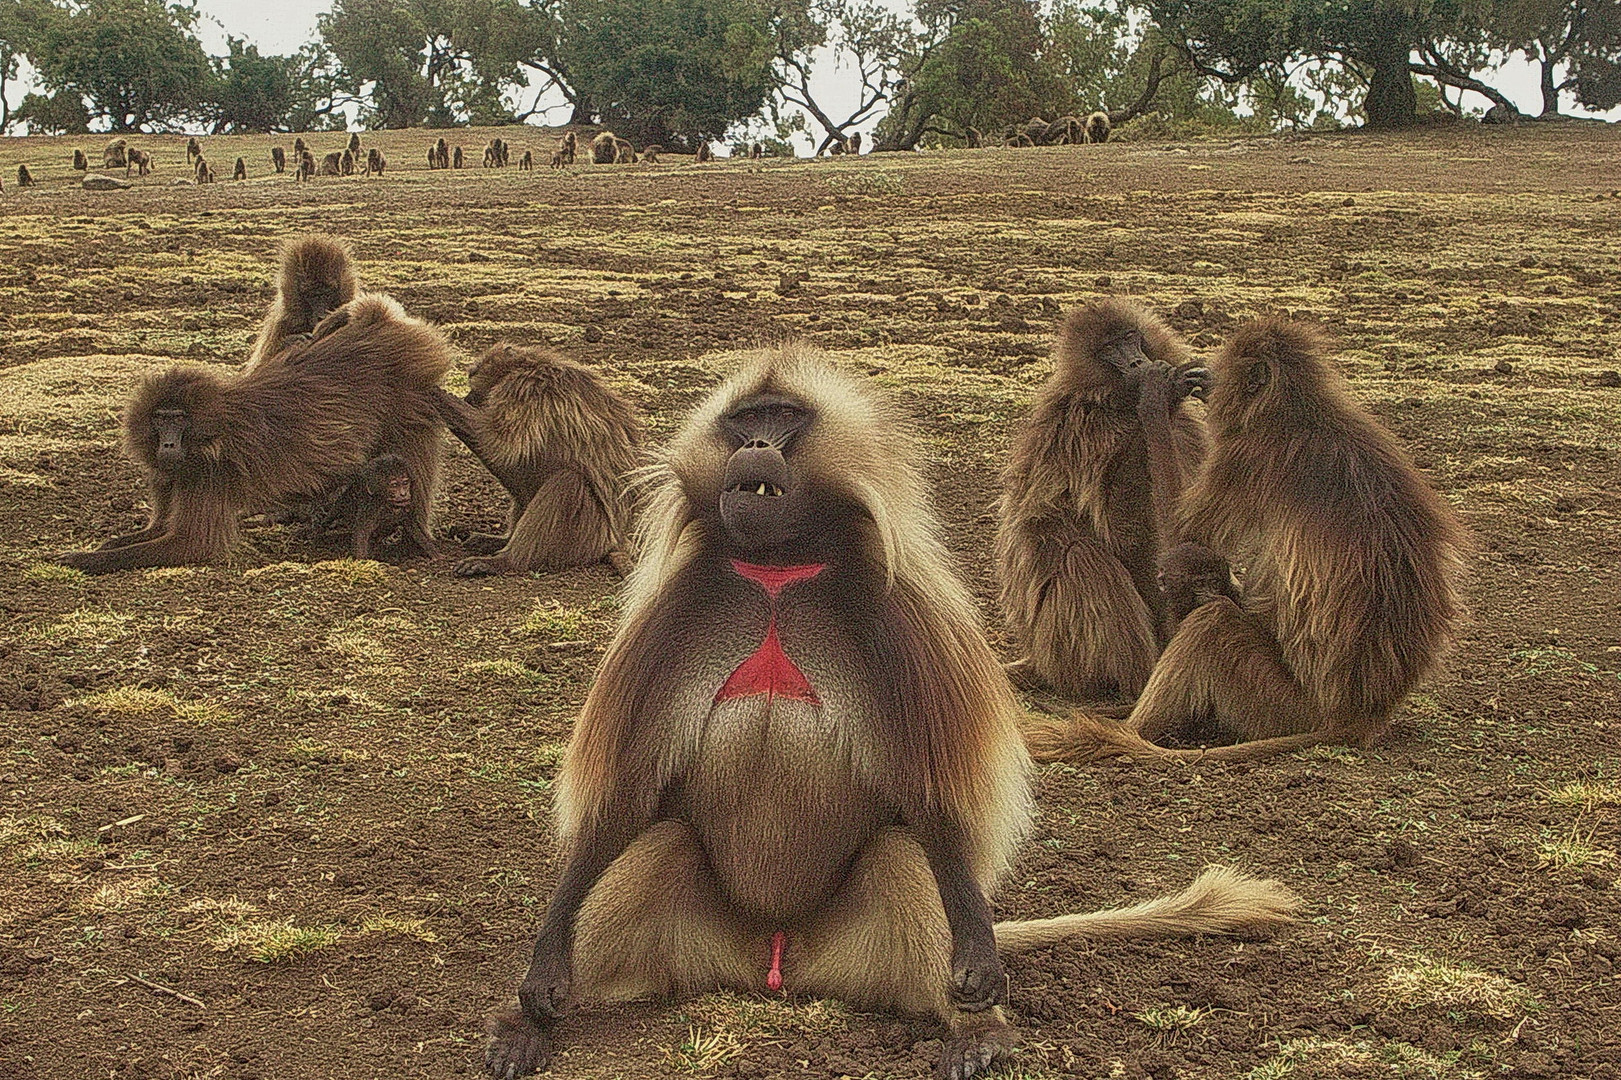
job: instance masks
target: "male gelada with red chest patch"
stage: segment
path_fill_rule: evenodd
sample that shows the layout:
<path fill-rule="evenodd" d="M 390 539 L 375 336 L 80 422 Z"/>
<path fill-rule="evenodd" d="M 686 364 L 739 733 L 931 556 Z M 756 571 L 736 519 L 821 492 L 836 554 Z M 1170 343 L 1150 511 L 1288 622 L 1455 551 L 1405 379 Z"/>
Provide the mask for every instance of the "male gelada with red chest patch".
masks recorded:
<path fill-rule="evenodd" d="M 1011 1052 L 1016 1039 L 1001 1010 L 1008 990 L 1000 955 L 1071 938 L 1260 929 L 1285 921 L 1295 901 L 1281 886 L 1211 870 L 1181 894 L 1125 910 L 993 925 L 989 897 L 1031 821 L 1028 769 L 1016 702 L 937 536 L 910 439 L 874 396 L 808 348 L 792 347 L 755 355 L 699 409 L 670 447 L 620 626 L 577 723 L 556 790 L 563 867 L 514 1008 L 492 1017 L 486 1063 L 494 1077 L 521 1077 L 549 1061 L 552 1029 L 568 1002 L 700 993 L 722 988 L 838 998 L 858 1006 L 934 1018 L 944 1030 L 939 1075 L 954 1080 L 975 1076 Z"/>

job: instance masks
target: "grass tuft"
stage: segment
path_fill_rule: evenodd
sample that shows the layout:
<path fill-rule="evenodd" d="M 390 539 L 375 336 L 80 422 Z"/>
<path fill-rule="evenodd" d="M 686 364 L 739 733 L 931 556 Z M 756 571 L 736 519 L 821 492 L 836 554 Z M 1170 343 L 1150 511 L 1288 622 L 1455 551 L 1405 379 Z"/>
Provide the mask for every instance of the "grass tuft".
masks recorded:
<path fill-rule="evenodd" d="M 246 921 L 221 927 L 209 940 L 217 951 L 237 951 L 254 962 L 270 964 L 294 960 L 337 944 L 344 936 L 342 928 L 333 925 L 297 926 L 289 919 Z"/>
<path fill-rule="evenodd" d="M 50 626 L 43 628 L 38 632 L 39 636 L 47 640 L 85 645 L 106 645 L 125 635 L 133 616 L 100 610 L 79 609 L 68 614 Z"/>
<path fill-rule="evenodd" d="M 70 703 L 107 715 L 134 717 L 175 717 L 190 723 L 212 724 L 232 720 L 231 713 L 217 706 L 206 703 L 181 701 L 168 691 L 128 686 L 91 694 Z"/>
<path fill-rule="evenodd" d="M 24 578 L 30 581 L 41 583 L 83 584 L 89 578 L 82 570 L 48 562 L 37 562 L 28 566 L 23 573 Z"/>
<path fill-rule="evenodd" d="M 556 601 L 538 601 L 521 626 L 521 632 L 526 635 L 546 637 L 555 640 L 575 639 L 581 633 L 585 613 L 580 609 L 566 606 Z"/>
<path fill-rule="evenodd" d="M 312 570 L 333 577 L 352 587 L 380 585 L 386 583 L 388 575 L 388 567 L 375 560 L 365 559 L 343 558 L 344 559 L 320 561 L 313 565 Z"/>
<path fill-rule="evenodd" d="M 1307 1077 L 1352 1077 L 1387 1080 L 1478 1080 L 1484 1074 L 1406 1043 L 1334 1039 L 1312 1036 L 1279 1044 L 1273 1057 L 1245 1073 L 1245 1080 L 1284 1080 L 1302 1070 Z"/>
<path fill-rule="evenodd" d="M 1415 957 L 1387 972 L 1381 980 L 1380 991 L 1390 1004 L 1406 1006 L 1413 1009 L 1427 1008 L 1464 1011 L 1496 1020 L 1507 1020 L 1522 1016 L 1536 1005 L 1534 1000 L 1524 987 L 1503 977 L 1480 971 L 1469 966 L 1448 964 L 1426 957 Z"/>

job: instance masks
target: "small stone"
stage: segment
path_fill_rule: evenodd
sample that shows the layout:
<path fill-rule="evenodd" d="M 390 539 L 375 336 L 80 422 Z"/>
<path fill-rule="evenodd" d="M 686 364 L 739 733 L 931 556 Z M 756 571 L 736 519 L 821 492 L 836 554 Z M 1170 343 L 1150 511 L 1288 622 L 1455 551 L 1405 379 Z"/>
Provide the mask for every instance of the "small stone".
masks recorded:
<path fill-rule="evenodd" d="M 584 334 L 586 341 L 592 343 L 599 343 L 604 339 L 604 334 L 601 328 L 595 325 L 590 325 L 586 327 Z"/>
<path fill-rule="evenodd" d="M 1602 371 L 1597 378 L 1597 385 L 1601 387 L 1612 388 L 1621 388 L 1621 373 L 1613 370 Z"/>
<path fill-rule="evenodd" d="M 105 191 L 129 189 L 134 186 L 130 181 L 115 177 L 98 175 L 85 177 L 81 184 L 82 189 L 89 191 Z"/>
<path fill-rule="evenodd" d="M 1499 359 L 1494 366 L 1494 371 L 1498 374 L 1507 375 L 1513 373 L 1514 368 L 1512 363 L 1505 359 Z"/>

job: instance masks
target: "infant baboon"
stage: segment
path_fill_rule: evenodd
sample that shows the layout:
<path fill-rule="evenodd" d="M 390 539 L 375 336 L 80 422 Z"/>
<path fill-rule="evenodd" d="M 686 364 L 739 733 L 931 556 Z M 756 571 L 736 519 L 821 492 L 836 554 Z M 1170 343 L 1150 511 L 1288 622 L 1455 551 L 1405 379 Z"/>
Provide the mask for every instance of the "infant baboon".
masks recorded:
<path fill-rule="evenodd" d="M 285 172 L 286 160 L 286 156 L 282 147 L 273 147 L 271 151 L 271 158 L 276 174 L 282 174 Z"/>
<path fill-rule="evenodd" d="M 519 161 L 519 167 L 520 171 L 532 171 L 533 167 L 533 153 L 529 150 L 525 150 Z"/>
<path fill-rule="evenodd" d="M 73 170 L 83 172 L 88 170 L 88 161 L 83 149 L 75 149 L 73 152 Z"/>
<path fill-rule="evenodd" d="M 707 141 L 700 143 L 695 154 L 697 163 L 705 163 L 713 160 L 713 154 Z"/>
<path fill-rule="evenodd" d="M 212 169 L 203 157 L 199 155 L 195 160 L 194 169 L 194 176 L 196 184 L 211 184 L 215 182 L 215 175 Z"/>
<path fill-rule="evenodd" d="M 103 150 L 103 169 L 127 167 L 127 140 L 123 138 L 117 138 L 109 142 Z"/>
<path fill-rule="evenodd" d="M 1100 111 L 1096 111 L 1088 116 L 1085 129 L 1085 138 L 1087 143 L 1104 143 L 1109 140 L 1111 133 L 1111 122 L 1107 113 Z"/>
<path fill-rule="evenodd" d="M 374 147 L 367 151 L 366 163 L 364 175 L 383 175 L 387 163 L 385 157 L 378 148 Z"/>
<path fill-rule="evenodd" d="M 195 161 L 203 156 L 201 151 L 199 142 L 194 136 L 188 139 L 186 149 L 188 166 L 193 165 Z"/>
<path fill-rule="evenodd" d="M 662 148 L 659 144 L 650 144 L 643 149 L 641 156 L 644 163 L 651 164 L 656 164 Z"/>
<path fill-rule="evenodd" d="M 232 175 L 232 180 L 238 181 L 246 179 L 247 172 L 244 158 L 238 157 L 235 163 Z"/>
<path fill-rule="evenodd" d="M 346 176 L 354 175 L 356 166 L 356 158 L 354 153 L 350 149 L 345 149 L 340 156 L 340 165 L 341 175 Z"/>
<path fill-rule="evenodd" d="M 343 152 L 330 152 L 323 157 L 320 168 L 320 175 L 327 176 L 339 176 L 343 174 Z"/>
<path fill-rule="evenodd" d="M 371 559 L 374 545 L 382 543 L 398 533 L 407 541 L 414 541 L 412 510 L 414 502 L 410 468 L 404 458 L 395 454 L 386 454 L 373 459 L 366 464 L 351 484 L 334 500 L 314 524 L 318 528 L 346 524 L 351 532 L 353 556 L 358 559 Z"/>
<path fill-rule="evenodd" d="M 126 164 L 126 177 L 133 168 L 138 176 L 146 176 L 152 171 L 152 155 L 148 152 L 131 148 L 127 151 Z"/>
<path fill-rule="evenodd" d="M 25 188 L 35 186 L 35 182 L 26 164 L 19 164 L 17 173 L 18 179 L 18 187 Z"/>

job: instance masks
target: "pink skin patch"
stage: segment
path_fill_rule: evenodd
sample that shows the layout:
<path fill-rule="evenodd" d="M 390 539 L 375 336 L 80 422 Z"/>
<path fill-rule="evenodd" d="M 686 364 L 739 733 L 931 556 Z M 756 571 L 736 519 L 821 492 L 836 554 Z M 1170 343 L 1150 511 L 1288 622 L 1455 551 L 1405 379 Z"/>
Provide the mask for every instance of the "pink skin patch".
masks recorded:
<path fill-rule="evenodd" d="M 771 613 L 765 638 L 759 647 L 732 672 L 715 696 L 716 702 L 737 698 L 763 694 L 770 698 L 781 697 L 819 705 L 820 701 L 808 679 L 783 650 L 777 630 L 777 600 L 783 588 L 814 578 L 826 568 L 825 563 L 790 567 L 768 567 L 732 560 L 733 569 L 741 576 L 761 586 L 771 601 Z"/>
<path fill-rule="evenodd" d="M 778 931 L 773 934 L 771 944 L 771 961 L 766 980 L 768 989 L 772 991 L 779 991 L 783 984 L 781 965 L 785 944 L 786 934 L 782 931 Z"/>

